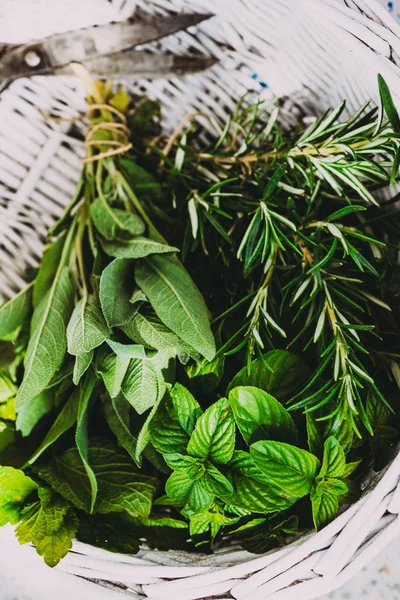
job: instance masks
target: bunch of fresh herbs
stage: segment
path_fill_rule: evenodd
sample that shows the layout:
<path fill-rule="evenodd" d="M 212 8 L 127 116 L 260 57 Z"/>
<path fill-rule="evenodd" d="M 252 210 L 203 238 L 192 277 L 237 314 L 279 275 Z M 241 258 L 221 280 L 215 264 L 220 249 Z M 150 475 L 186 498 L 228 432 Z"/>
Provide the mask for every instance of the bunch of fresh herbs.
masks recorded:
<path fill-rule="evenodd" d="M 304 130 L 299 126 L 288 133 L 280 127 L 278 102 L 240 104 L 224 125 L 210 118 L 216 133 L 208 143 L 199 121 L 187 121 L 167 140 L 159 130 L 159 105 L 148 100 L 133 101 L 113 85 L 89 82 L 89 127 L 85 142 L 86 159 L 74 199 L 49 234 L 42 261 L 30 284 L 0 309 L 0 525 L 11 522 L 21 543 L 32 542 L 52 567 L 70 550 L 73 537 L 118 552 L 135 553 L 142 542 L 161 549 L 175 547 L 196 552 L 237 541 L 252 552 L 264 552 L 291 539 L 300 530 L 323 527 L 359 495 L 359 479 L 368 468 L 386 465 L 399 432 L 397 416 L 400 381 L 399 278 L 400 220 L 396 194 L 389 200 L 378 200 L 382 189 L 397 181 L 400 159 L 400 121 L 387 86 L 380 77 L 381 108 L 365 105 L 347 120 L 340 120 L 346 104 L 331 110 Z"/>

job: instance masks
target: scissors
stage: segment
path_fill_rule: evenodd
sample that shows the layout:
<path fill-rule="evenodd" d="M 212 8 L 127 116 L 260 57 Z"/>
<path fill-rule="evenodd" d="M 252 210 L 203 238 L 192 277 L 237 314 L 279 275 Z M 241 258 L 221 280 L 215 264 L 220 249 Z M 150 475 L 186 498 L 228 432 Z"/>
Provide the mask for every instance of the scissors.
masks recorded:
<path fill-rule="evenodd" d="M 13 80 L 34 75 L 52 75 L 72 74 L 71 62 L 80 62 L 93 73 L 99 76 L 132 76 L 145 79 L 162 78 L 193 73 L 203 70 L 213 65 L 217 61 L 214 57 L 201 55 L 183 56 L 171 54 L 158 54 L 135 50 L 135 46 L 159 39 L 197 24 L 214 15 L 195 13 L 153 18 L 137 21 L 132 17 L 125 21 L 90 27 L 51 36 L 35 42 L 22 45 L 10 45 L 0 46 L 0 94 Z"/>

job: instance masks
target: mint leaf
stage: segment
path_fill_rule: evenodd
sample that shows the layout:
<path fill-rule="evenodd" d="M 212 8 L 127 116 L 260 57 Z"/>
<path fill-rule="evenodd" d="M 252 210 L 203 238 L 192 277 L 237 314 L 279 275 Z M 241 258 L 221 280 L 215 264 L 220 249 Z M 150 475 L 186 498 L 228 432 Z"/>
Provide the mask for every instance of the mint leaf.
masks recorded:
<path fill-rule="evenodd" d="M 165 487 L 167 495 L 180 506 L 185 506 L 187 505 L 196 512 L 201 512 L 207 510 L 211 505 L 215 496 L 203 487 L 201 479 L 196 479 L 190 478 L 188 473 L 184 471 L 175 471 L 169 478 Z"/>
<path fill-rule="evenodd" d="M 143 237 L 137 237 L 126 242 L 118 241 L 101 241 L 103 249 L 109 256 L 118 258 L 129 259 L 138 259 L 146 257 L 150 255 L 168 254 L 178 252 L 178 248 L 172 247 L 162 243 Z"/>
<path fill-rule="evenodd" d="M 185 453 L 189 439 L 189 436 L 182 427 L 178 417 L 176 408 L 172 401 L 172 398 L 167 396 L 161 404 L 149 426 L 149 439 L 158 452 L 164 455 L 170 453 Z"/>
<path fill-rule="evenodd" d="M 102 344 L 110 334 L 110 331 L 99 308 L 82 298 L 77 304 L 73 312 L 67 328 L 68 352 L 75 356 L 80 354 L 89 352 Z"/>
<path fill-rule="evenodd" d="M 331 477 L 336 478 L 344 477 L 346 462 L 346 457 L 339 443 L 335 437 L 331 436 L 324 442 L 324 450 L 322 466 L 317 478 Z"/>
<path fill-rule="evenodd" d="M 197 392 L 203 394 L 210 394 L 217 388 L 224 374 L 225 356 L 222 354 L 217 356 L 211 361 L 204 360 L 200 363 L 198 362 L 191 364 L 187 369 L 187 373 L 190 378 L 190 386 Z"/>
<path fill-rule="evenodd" d="M 73 381 L 74 385 L 78 385 L 82 377 L 88 369 L 91 364 L 93 360 L 94 354 L 94 350 L 78 354 L 75 358 L 75 362 L 73 372 Z"/>
<path fill-rule="evenodd" d="M 319 461 L 315 456 L 304 450 L 283 442 L 265 441 L 259 441 L 252 445 L 250 449 L 250 453 L 257 466 L 271 483 L 289 494 L 301 498 L 309 493 L 320 465 Z"/>
<path fill-rule="evenodd" d="M 15 410 L 15 398 L 10 398 L 10 399 L 0 404 L 0 419 L 8 420 L 11 421 L 15 421 L 17 416 Z"/>
<path fill-rule="evenodd" d="M 139 414 L 143 414 L 147 410 L 156 404 L 159 399 L 165 394 L 165 383 L 161 373 L 155 367 L 148 358 L 140 359 L 134 359 L 131 360 L 122 384 L 121 390 L 123 394 L 128 401 Z"/>
<path fill-rule="evenodd" d="M 241 518 L 236 516 L 230 516 L 226 515 L 224 509 L 215 504 L 203 512 L 197 513 L 189 509 L 184 511 L 184 513 L 190 520 L 190 535 L 200 535 L 210 531 L 210 536 L 211 546 L 213 547 L 215 539 L 220 530 L 225 526 L 231 525 L 237 522 Z"/>
<path fill-rule="evenodd" d="M 91 493 L 90 512 L 93 512 L 98 492 L 98 486 L 96 476 L 89 462 L 89 441 L 88 436 L 89 418 L 90 410 L 94 400 L 93 393 L 96 383 L 96 379 L 93 373 L 89 373 L 84 382 L 81 386 L 79 392 L 79 399 L 75 440 L 78 451 L 86 471 L 87 476 L 89 480 Z"/>
<path fill-rule="evenodd" d="M 339 510 L 339 506 L 338 493 L 330 491 L 330 485 L 323 481 L 312 488 L 311 493 L 312 512 L 314 524 L 317 530 L 319 530 L 335 518 Z"/>
<path fill-rule="evenodd" d="M 190 277 L 177 260 L 161 256 L 155 256 L 151 258 L 138 261 L 135 272 L 137 283 L 144 293 L 158 316 L 165 325 L 192 347 L 209 360 L 213 360 L 215 353 L 215 342 L 210 328 L 208 310 L 200 293 Z"/>
<path fill-rule="evenodd" d="M 144 475 L 134 467 L 128 455 L 113 444 L 104 439 L 94 439 L 89 441 L 88 450 L 88 461 L 97 479 L 98 489 L 97 497 L 93 512 L 105 514 L 124 511 L 134 517 L 148 517 L 151 510 L 152 500 L 156 490 L 156 481 L 151 477 Z M 72 448 L 67 450 L 59 457 L 55 457 L 47 467 L 41 467 L 37 469 L 38 475 L 80 510 L 88 511 L 91 503 L 90 487 L 86 471 L 77 449 Z"/>
<path fill-rule="evenodd" d="M 99 198 L 90 205 L 90 216 L 96 228 L 102 236 L 108 240 L 113 240 L 119 235 L 124 232 L 133 236 L 142 234 L 145 230 L 145 226 L 140 217 L 136 215 L 117 208 L 113 208 L 106 204 Z"/>
<path fill-rule="evenodd" d="M 25 507 L 21 512 L 21 520 L 15 531 L 20 544 L 33 543 L 36 547 L 38 554 L 43 556 L 47 565 L 54 568 L 72 547 L 72 541 L 78 528 L 78 519 L 66 501 L 61 498 L 53 496 L 51 492 L 39 488 L 39 501 Z"/>
<path fill-rule="evenodd" d="M 229 469 L 228 476 L 233 488 L 233 492 L 229 499 L 229 503 L 236 507 L 240 507 L 255 512 L 267 513 L 281 511 L 286 509 L 293 505 L 299 498 L 289 494 L 272 484 L 268 478 L 259 470 L 250 454 L 243 451 L 235 451 L 231 460 L 228 464 Z"/>
<path fill-rule="evenodd" d="M 323 451 L 323 441 L 321 433 L 319 427 L 319 425 L 312 413 L 306 413 L 306 421 L 307 439 L 309 451 L 313 454 L 317 456 L 321 456 Z"/>
<path fill-rule="evenodd" d="M 53 397 L 54 395 L 50 389 L 45 389 L 37 396 L 21 407 L 18 411 L 16 421 L 16 429 L 21 432 L 22 436 L 26 437 L 30 435 L 37 424 L 45 414 L 49 413 L 53 406 Z"/>
<path fill-rule="evenodd" d="M 31 324 L 31 333 L 24 362 L 25 370 L 23 380 L 17 394 L 17 410 L 27 402 L 39 395 L 51 380 L 54 375 L 60 368 L 67 349 L 66 336 L 66 327 L 72 311 L 73 289 L 68 268 L 64 267 L 57 271 L 50 289 L 34 311 Z"/>
<path fill-rule="evenodd" d="M 0 340 L 8 340 L 27 320 L 31 311 L 32 303 L 32 297 L 33 283 L 31 283 L 11 299 L 0 306 Z"/>
<path fill-rule="evenodd" d="M 219 400 L 208 408 L 205 413 L 198 418 L 195 428 L 191 436 L 187 449 L 188 453 L 195 457 L 208 458 L 222 464 L 227 463 L 231 458 L 234 450 L 235 442 L 235 425 L 231 409 L 226 398 Z"/>
<path fill-rule="evenodd" d="M 172 470 L 184 472 L 188 475 L 189 478 L 194 480 L 198 479 L 204 475 L 205 471 L 204 462 L 200 459 L 178 453 L 172 453 L 164 455 L 164 458 L 167 464 Z"/>
<path fill-rule="evenodd" d="M 110 263 L 104 270 L 101 275 L 99 292 L 102 311 L 108 326 L 113 327 L 124 325 L 130 320 L 135 313 L 137 309 L 130 301 L 133 289 L 133 265 L 132 261 L 117 258 Z"/>
<path fill-rule="evenodd" d="M 253 360 L 250 366 L 250 372 L 246 365 L 233 379 L 229 386 L 228 391 L 238 386 L 253 386 L 261 389 L 269 393 L 279 401 L 284 401 L 289 399 L 307 380 L 309 375 L 309 371 L 303 360 L 293 353 L 283 350 L 272 350 L 261 357 Z"/>
<path fill-rule="evenodd" d="M 202 479 L 202 484 L 205 489 L 216 496 L 220 498 L 224 498 L 231 495 L 233 491 L 232 486 L 230 482 L 214 465 L 207 461 L 205 466 L 206 470 Z"/>
<path fill-rule="evenodd" d="M 250 445 L 258 440 L 267 439 L 278 441 L 293 443 L 297 443 L 297 430 L 292 418 L 286 409 L 274 398 L 269 394 L 258 388 L 250 386 L 244 387 L 234 387 L 229 393 L 228 399 L 237 425 L 246 443 Z"/>
<path fill-rule="evenodd" d="M 37 489 L 36 483 L 21 471 L 13 468 L 0 466 L 0 527 L 8 523 L 15 524 L 19 521 L 20 511 L 21 507 L 26 499 Z"/>
<path fill-rule="evenodd" d="M 182 429 L 190 436 L 193 432 L 197 421 L 202 414 L 202 410 L 199 404 L 188 390 L 184 386 L 177 382 L 174 385 L 170 391 L 170 394 L 177 418 Z"/>

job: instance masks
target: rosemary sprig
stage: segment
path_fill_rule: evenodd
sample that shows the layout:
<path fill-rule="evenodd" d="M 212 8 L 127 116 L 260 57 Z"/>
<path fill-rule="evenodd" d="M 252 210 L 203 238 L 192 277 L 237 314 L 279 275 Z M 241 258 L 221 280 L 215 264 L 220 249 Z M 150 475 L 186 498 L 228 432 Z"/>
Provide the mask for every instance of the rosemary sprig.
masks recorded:
<path fill-rule="evenodd" d="M 303 131 L 285 134 L 279 125 L 279 110 L 275 101 L 259 103 L 236 112 L 223 126 L 216 126 L 216 139 L 206 151 L 199 151 L 190 141 L 199 134 L 199 126 L 192 121 L 179 140 L 171 143 L 175 148 L 175 160 L 162 164 L 164 176 L 173 189 L 174 203 L 173 212 L 187 222 L 183 255 L 196 266 L 200 280 L 206 276 L 200 265 L 202 253 L 206 255 L 205 268 L 209 270 L 211 259 L 217 269 L 220 262 L 236 273 L 241 261 L 244 276 L 239 284 L 233 278 L 222 280 L 227 290 L 207 299 L 215 315 L 224 314 L 223 341 L 220 352 L 238 355 L 247 365 L 266 348 L 289 347 L 306 353 L 317 375 L 291 402 L 291 407 L 320 413 L 338 427 L 348 413 L 355 431 L 360 435 L 360 420 L 371 433 L 371 426 L 365 411 L 366 394 L 373 393 L 388 405 L 388 399 L 376 388 L 375 379 L 379 372 L 376 357 L 389 341 L 388 332 L 398 331 L 390 268 L 396 262 L 399 244 L 399 212 L 390 205 L 379 206 L 378 191 L 397 180 L 400 151 L 398 117 L 385 82 L 379 78 L 382 106 L 373 109 L 368 102 L 347 119 L 343 119 L 345 102 L 312 123 Z M 390 369 L 398 373 L 397 357 Z"/>

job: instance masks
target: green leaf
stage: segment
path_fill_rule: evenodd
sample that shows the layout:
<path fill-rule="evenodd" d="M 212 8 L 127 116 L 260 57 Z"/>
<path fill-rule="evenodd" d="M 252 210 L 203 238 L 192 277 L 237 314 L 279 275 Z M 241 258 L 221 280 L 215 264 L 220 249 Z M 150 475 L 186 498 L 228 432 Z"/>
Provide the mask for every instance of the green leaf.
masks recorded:
<path fill-rule="evenodd" d="M 187 505 L 195 511 L 200 512 L 207 510 L 211 505 L 214 499 L 214 495 L 204 488 L 200 479 L 195 480 L 189 477 L 188 473 L 183 471 L 175 471 L 169 478 L 165 486 L 166 492 L 170 498 L 181 506 L 185 506 Z"/>
<path fill-rule="evenodd" d="M 96 383 L 95 375 L 91 371 L 86 378 L 79 391 L 79 399 L 75 440 L 77 448 L 85 469 L 90 485 L 91 493 L 90 508 L 90 512 L 93 512 L 96 501 L 98 490 L 96 475 L 90 465 L 88 453 L 89 451 L 89 440 L 88 436 L 89 418 L 90 411 L 94 400 L 93 394 Z"/>
<path fill-rule="evenodd" d="M 33 295 L 33 308 L 36 309 L 44 297 L 52 286 L 53 280 L 56 275 L 61 258 L 66 238 L 66 236 L 62 234 L 56 241 L 45 248 L 40 266 L 34 282 Z"/>
<path fill-rule="evenodd" d="M 309 451 L 313 454 L 317 456 L 321 456 L 323 451 L 323 442 L 321 434 L 319 428 L 318 424 L 311 412 L 306 413 L 306 420 L 307 438 Z"/>
<path fill-rule="evenodd" d="M 303 361 L 296 355 L 290 352 L 283 350 L 272 350 L 263 356 L 252 361 L 249 373 L 246 365 L 233 379 L 229 386 L 228 391 L 238 386 L 252 386 L 257 387 L 271 394 L 273 397 L 282 402 L 289 399 L 307 380 L 309 375 L 309 370 Z"/>
<path fill-rule="evenodd" d="M 191 436 L 195 428 L 196 422 L 202 414 L 202 410 L 199 404 L 188 390 L 178 382 L 176 382 L 170 391 L 170 393 L 177 420 L 182 428 L 188 436 Z"/>
<path fill-rule="evenodd" d="M 134 462 L 137 444 L 137 437 L 131 432 L 130 417 L 130 405 L 124 397 L 120 396 L 113 398 L 106 397 L 103 402 L 105 417 L 108 425 L 116 437 L 119 443 L 128 453 Z"/>
<path fill-rule="evenodd" d="M 378 74 L 378 81 L 379 89 L 382 105 L 392 126 L 395 133 L 400 133 L 400 119 L 392 97 L 391 93 L 387 84 L 381 74 Z"/>
<path fill-rule="evenodd" d="M 16 433 L 14 427 L 9 423 L 4 422 L 0 420 L 0 453 L 4 451 L 7 447 L 14 443 L 16 438 Z"/>
<path fill-rule="evenodd" d="M 198 513 L 188 510 L 185 511 L 185 516 L 190 517 L 190 535 L 200 535 L 210 531 L 210 536 L 211 546 L 213 546 L 216 536 L 222 527 L 236 523 L 240 517 L 228 517 L 217 505 L 213 505 L 208 510 Z"/>
<path fill-rule="evenodd" d="M 339 502 L 337 494 L 331 492 L 325 482 L 320 482 L 312 488 L 310 497 L 312 505 L 312 512 L 314 524 L 317 530 L 319 530 L 335 518 L 339 510 Z"/>
<path fill-rule="evenodd" d="M 101 345 L 106 339 L 110 335 L 110 331 L 99 308 L 82 298 L 76 306 L 73 312 L 67 328 L 68 352 L 75 356 L 83 353 L 87 353 Z"/>
<path fill-rule="evenodd" d="M 207 308 L 201 295 L 190 277 L 177 260 L 160 256 L 155 256 L 148 259 L 139 261 L 135 270 L 137 283 L 145 294 L 161 321 L 188 344 L 208 359 L 213 360 L 215 353 L 215 342 L 210 328 Z"/>
<path fill-rule="evenodd" d="M 280 488 L 289 494 L 301 498 L 309 493 L 320 465 L 319 461 L 315 456 L 304 450 L 282 442 L 266 441 L 259 441 L 252 445 L 250 449 L 250 453 L 256 465 L 270 482 L 274 485 Z"/>
<path fill-rule="evenodd" d="M 15 532 L 20 544 L 33 543 L 39 555 L 43 556 L 47 565 L 54 568 L 72 547 L 72 541 L 78 529 L 78 519 L 67 503 L 61 498 L 52 496 L 51 491 L 39 489 L 39 501 L 25 507 L 21 513 L 21 521 L 16 528 Z"/>
<path fill-rule="evenodd" d="M 189 436 L 182 427 L 178 418 L 177 412 L 171 398 L 167 394 L 154 416 L 152 421 L 149 426 L 149 439 L 158 452 L 164 455 L 170 453 L 185 453 L 187 445 L 189 440 Z"/>
<path fill-rule="evenodd" d="M 94 354 L 94 350 L 78 354 L 75 358 L 75 362 L 73 372 L 73 381 L 74 385 L 78 385 L 82 377 L 86 372 L 90 366 L 93 360 Z"/>
<path fill-rule="evenodd" d="M 77 419 L 80 391 L 77 388 L 65 404 L 56 418 L 52 426 L 37 450 L 34 453 L 29 460 L 29 464 L 33 464 L 41 454 L 53 444 L 66 432 L 75 425 Z"/>
<path fill-rule="evenodd" d="M 177 335 L 170 330 L 154 315 L 145 315 L 138 312 L 122 329 L 127 336 L 137 343 L 149 348 L 157 350 L 163 350 L 166 348 L 172 348 L 177 354 L 180 347 L 180 341 Z"/>
<path fill-rule="evenodd" d="M 21 432 L 22 436 L 26 437 L 30 435 L 37 424 L 41 419 L 45 415 L 53 408 L 53 394 L 50 389 L 45 389 L 37 396 L 21 407 L 17 413 L 16 424 L 16 429 Z"/>
<path fill-rule="evenodd" d="M 176 471 L 185 472 L 190 479 L 196 480 L 200 478 L 204 475 L 205 471 L 204 462 L 202 459 L 196 458 L 178 453 L 171 453 L 163 455 L 167 464 L 172 470 Z"/>
<path fill-rule="evenodd" d="M 205 394 L 210 394 L 218 387 L 224 374 L 225 362 L 225 356 L 221 354 L 215 357 L 212 361 L 205 360 L 200 363 L 191 364 L 187 369 L 187 373 L 190 378 L 190 386 L 200 393 Z"/>
<path fill-rule="evenodd" d="M 335 437 L 331 436 L 324 442 L 324 450 L 322 466 L 317 479 L 327 477 L 339 478 L 344 477 L 346 462 L 345 454 L 338 441 Z"/>
<path fill-rule="evenodd" d="M 228 476 L 232 484 L 233 492 L 229 499 L 229 503 L 236 507 L 240 507 L 255 512 L 267 513 L 285 510 L 294 504 L 299 497 L 288 494 L 278 487 L 272 485 L 269 479 L 264 476 L 257 466 L 249 453 L 242 451 L 235 451 L 231 460 L 228 464 L 229 467 Z"/>
<path fill-rule="evenodd" d="M 17 391 L 17 387 L 6 373 L 0 371 L 0 403 L 4 402 L 15 396 Z"/>
<path fill-rule="evenodd" d="M 145 230 L 144 222 L 136 215 L 117 208 L 111 208 L 108 204 L 105 206 L 104 202 L 98 198 L 90 205 L 90 216 L 98 232 L 107 240 L 114 240 L 121 232 L 125 232 L 133 236 L 142 235 Z"/>
<path fill-rule="evenodd" d="M 24 502 L 37 488 L 36 483 L 21 471 L 13 468 L 0 466 L 0 526 L 10 523 L 13 525 L 19 521 L 20 515 L 20 509 Z"/>
<path fill-rule="evenodd" d="M 109 328 L 126 324 L 132 317 L 135 313 L 137 309 L 130 301 L 133 289 L 133 265 L 132 261 L 117 258 L 108 265 L 104 270 L 101 276 L 100 285 L 100 301 L 102 310 Z"/>
<path fill-rule="evenodd" d="M 286 409 L 268 393 L 255 387 L 248 386 L 246 387 L 234 387 L 229 393 L 228 399 L 237 425 L 247 445 L 250 445 L 256 441 L 270 439 L 277 441 L 292 443 L 297 443 L 297 430 L 292 418 Z"/>
<path fill-rule="evenodd" d="M 150 513 L 153 499 L 156 489 L 156 481 L 152 478 L 143 474 L 134 467 L 129 456 L 108 440 L 98 439 L 89 440 L 88 454 L 88 461 L 97 479 L 98 491 L 94 512 L 104 514 L 124 511 L 134 517 L 148 517 Z M 91 503 L 90 487 L 86 471 L 78 452 L 76 448 L 67 449 L 60 457 L 55 457 L 48 466 L 44 466 L 37 469 L 38 475 L 80 510 L 88 511 Z"/>
<path fill-rule="evenodd" d="M 104 346 L 97 355 L 96 366 L 96 371 L 100 374 L 109 393 L 112 399 L 120 393 L 122 384 L 129 366 L 131 358 L 126 356 L 118 356 L 113 352 L 109 350 Z"/>
<path fill-rule="evenodd" d="M 206 464 L 206 470 L 202 478 L 202 486 L 208 491 L 218 497 L 222 499 L 228 497 L 232 494 L 233 490 L 232 486 L 229 480 L 211 463 L 207 461 Z"/>
<path fill-rule="evenodd" d="M 130 362 L 129 366 L 122 384 L 121 390 L 126 399 L 139 414 L 143 414 L 147 410 L 156 404 L 159 399 L 165 394 L 165 383 L 163 378 L 149 359 L 137 359 L 133 358 Z"/>
<path fill-rule="evenodd" d="M 68 268 L 59 269 L 48 292 L 43 298 L 35 310 L 31 321 L 31 333 L 24 362 L 25 370 L 23 380 L 17 394 L 16 410 L 40 394 L 61 366 L 67 349 L 66 332 L 66 327 L 72 311 L 73 289 Z"/>
<path fill-rule="evenodd" d="M 235 425 L 232 412 L 229 406 L 227 399 L 222 398 L 208 408 L 205 413 L 198 418 L 195 428 L 191 436 L 187 449 L 188 453 L 195 457 L 208 458 L 222 464 L 229 462 L 232 456 L 235 445 Z"/>
<path fill-rule="evenodd" d="M 101 240 L 101 244 L 105 252 L 111 257 L 127 259 L 138 259 L 146 257 L 150 255 L 154 255 L 175 253 L 179 251 L 178 248 L 172 247 L 162 243 L 143 237 L 137 237 L 126 242 L 118 241 L 111 241 Z"/>
<path fill-rule="evenodd" d="M 15 398 L 12 398 L 0 404 L 0 419 L 2 419 L 12 421 L 16 421 L 16 417 L 17 417 L 15 410 Z"/>
<path fill-rule="evenodd" d="M 31 283 L 11 299 L 0 306 L 0 340 L 8 340 L 26 321 L 30 315 L 32 303 L 32 293 L 33 283 Z"/>

